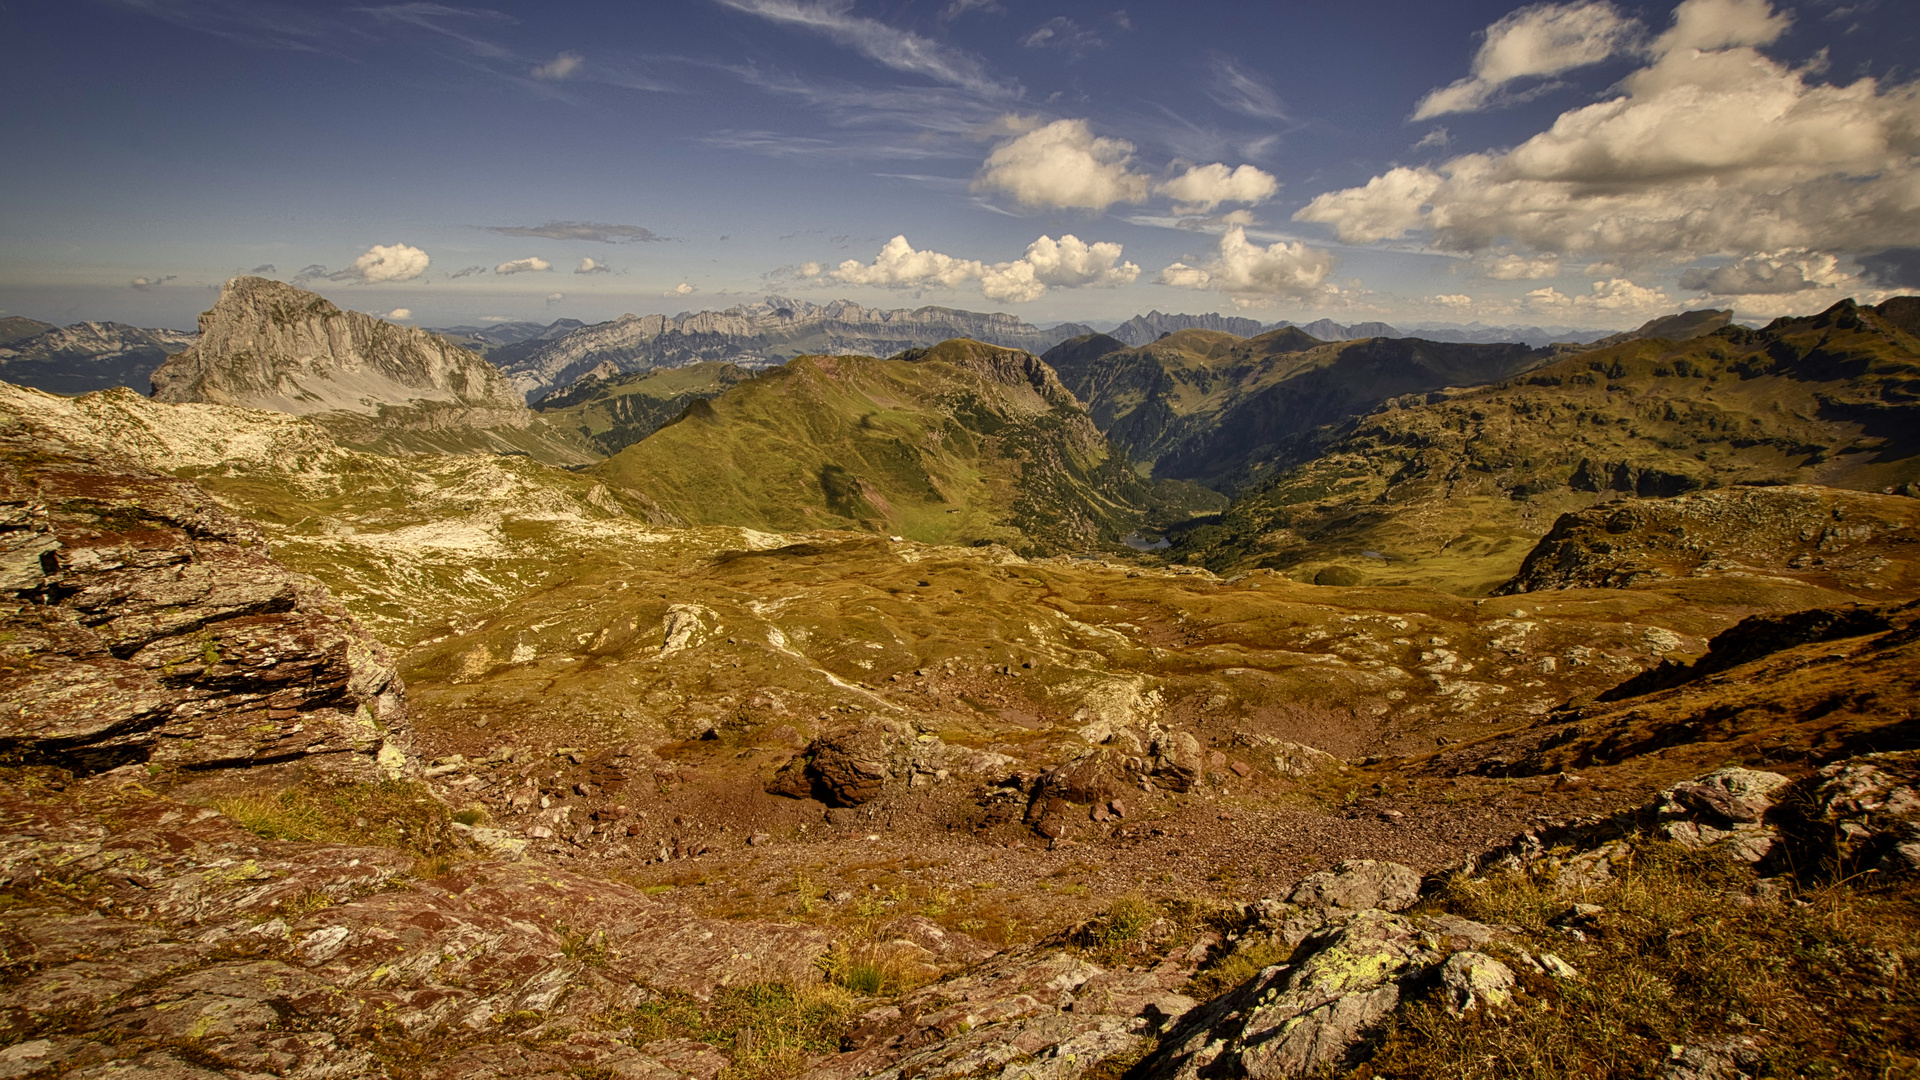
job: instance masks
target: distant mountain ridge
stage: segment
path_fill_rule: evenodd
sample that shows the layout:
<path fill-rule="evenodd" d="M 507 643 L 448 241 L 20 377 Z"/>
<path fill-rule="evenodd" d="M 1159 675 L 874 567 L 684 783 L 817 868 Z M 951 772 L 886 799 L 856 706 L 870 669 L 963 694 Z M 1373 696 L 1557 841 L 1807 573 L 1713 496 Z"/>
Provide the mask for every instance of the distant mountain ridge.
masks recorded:
<path fill-rule="evenodd" d="M 0 346 L 0 379 L 58 394 L 74 395 L 121 385 L 143 387 L 168 356 L 193 346 L 198 334 L 167 329 L 147 329 L 116 322 L 84 322 L 58 328 L 33 320 L 15 317 L 5 320 L 8 335 L 42 327 L 41 332 L 23 335 Z"/>
<path fill-rule="evenodd" d="M 970 312 L 938 307 L 888 310 L 866 308 L 842 299 L 822 305 L 772 295 L 762 302 L 716 311 L 663 315 L 631 315 L 577 329 L 553 341 L 531 340 L 498 348 L 488 355 L 529 399 L 535 400 L 609 362 L 624 373 L 716 360 L 751 368 L 773 367 L 799 355 L 859 354 L 885 356 L 961 337 L 1037 354 L 1091 329 L 1072 323 L 1042 329 L 1008 314 Z"/>
<path fill-rule="evenodd" d="M 1269 328 L 1258 320 L 1210 313 L 1201 315 L 1167 314 L 1154 310 L 1145 315 L 1137 315 L 1116 327 L 1107 335 L 1131 347 L 1146 345 L 1168 334 L 1190 329 L 1196 329 L 1226 333 L 1239 337 L 1254 337 Z"/>

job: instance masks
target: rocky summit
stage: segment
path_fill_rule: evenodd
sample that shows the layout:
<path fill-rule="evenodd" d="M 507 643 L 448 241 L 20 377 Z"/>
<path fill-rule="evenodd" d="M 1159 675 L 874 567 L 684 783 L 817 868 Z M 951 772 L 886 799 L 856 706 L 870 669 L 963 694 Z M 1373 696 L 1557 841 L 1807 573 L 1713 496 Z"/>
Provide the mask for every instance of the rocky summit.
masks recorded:
<path fill-rule="evenodd" d="M 1920 1068 L 1920 517 L 1912 420 L 1918 300 L 1898 298 L 1749 329 L 1694 311 L 1591 348 L 1318 337 L 1234 319 L 1142 316 L 1143 344 L 1081 332 L 1046 353 L 963 337 L 870 355 L 834 350 L 758 365 L 598 360 L 530 411 L 507 376 L 475 354 L 267 281 L 239 278 L 155 379 L 154 400 L 122 388 L 68 397 L 0 383 L 0 1077 L 778 1080 L 1201 1080 L 1265 1078 L 1908 1076 Z M 940 314 L 752 308 L 741 325 L 939 323 Z M 491 353 L 574 347 L 606 326 L 511 328 Z M 519 372 L 527 385 L 555 386 L 572 361 Z"/>

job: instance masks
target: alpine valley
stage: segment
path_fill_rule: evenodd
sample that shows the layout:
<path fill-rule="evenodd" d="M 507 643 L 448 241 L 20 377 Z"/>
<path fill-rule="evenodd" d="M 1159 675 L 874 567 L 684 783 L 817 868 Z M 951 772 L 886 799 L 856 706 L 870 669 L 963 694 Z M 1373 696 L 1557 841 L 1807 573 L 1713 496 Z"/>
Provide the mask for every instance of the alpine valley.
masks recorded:
<path fill-rule="evenodd" d="M 719 312 L 416 330 L 262 277 L 235 277 L 192 333 L 6 319 L 0 365 L 0 1077 L 1062 1080 L 1488 1076 L 1920 1076 L 1920 296 L 1740 326 L 1725 309 L 1680 312 L 1616 334 L 1279 322 L 1150 312 L 1101 332 L 934 307 L 892 311 L 773 298 Z"/>

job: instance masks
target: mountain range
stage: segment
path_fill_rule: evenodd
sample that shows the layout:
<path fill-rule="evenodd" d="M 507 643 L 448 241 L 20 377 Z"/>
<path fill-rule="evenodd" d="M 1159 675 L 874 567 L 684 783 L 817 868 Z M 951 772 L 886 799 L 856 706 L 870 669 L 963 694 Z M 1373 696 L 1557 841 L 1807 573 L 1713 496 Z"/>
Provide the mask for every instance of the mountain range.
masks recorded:
<path fill-rule="evenodd" d="M 28 319 L 9 317 L 0 328 L 0 379 L 57 393 L 77 394 L 119 386 L 145 387 L 167 357 L 193 344 L 196 334 L 163 329 L 145 329 L 114 322 L 84 322 L 62 328 Z"/>
<path fill-rule="evenodd" d="M 353 314 L 287 285 L 236 278 L 145 397 L 123 387 L 66 397 L 0 381 L 0 894 L 0 1066 L 24 1076 L 549 1077 L 1130 1080 L 1259 1077 L 1901 1075 L 1920 1029 L 1912 982 L 1920 889 L 1920 296 L 1738 327 L 1713 310 L 1666 317 L 1594 348 L 1178 327 L 1139 345 L 1080 331 L 1039 353 L 962 337 L 876 355 L 810 354 L 756 369 L 715 360 L 629 371 L 606 356 L 531 408 L 499 369 L 443 337 Z"/>

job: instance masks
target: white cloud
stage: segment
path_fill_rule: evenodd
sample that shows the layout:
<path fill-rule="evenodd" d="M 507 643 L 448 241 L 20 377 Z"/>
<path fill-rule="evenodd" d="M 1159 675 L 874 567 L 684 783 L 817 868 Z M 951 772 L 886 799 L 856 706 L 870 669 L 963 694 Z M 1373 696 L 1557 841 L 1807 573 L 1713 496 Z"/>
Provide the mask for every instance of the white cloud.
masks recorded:
<path fill-rule="evenodd" d="M 1076 55 L 1105 47 L 1106 43 L 1098 35 L 1063 16 L 1056 16 L 1046 21 L 1020 40 L 1022 46 L 1028 48 L 1054 48 Z"/>
<path fill-rule="evenodd" d="M 1501 281 L 1524 280 L 1538 280 L 1557 276 L 1562 268 L 1559 257 L 1550 255 L 1533 257 L 1517 254 L 1505 254 L 1484 260 L 1481 264 L 1482 273 L 1488 278 Z"/>
<path fill-rule="evenodd" d="M 698 291 L 697 288 L 686 282 L 682 282 L 661 295 L 669 297 L 686 296 Z"/>
<path fill-rule="evenodd" d="M 1430 131 L 1413 145 L 1412 149 L 1416 151 L 1430 147 L 1443 148 L 1451 144 L 1451 135 L 1446 127 L 1440 126 Z"/>
<path fill-rule="evenodd" d="M 1437 294 L 1430 298 L 1432 302 L 1448 309 L 1457 310 L 1471 307 L 1474 303 L 1473 297 L 1465 294 Z"/>
<path fill-rule="evenodd" d="M 430 260 L 425 250 L 397 243 L 392 245 L 375 245 L 357 259 L 350 268 L 326 276 L 331 280 L 356 281 L 370 284 L 405 281 L 417 278 L 427 270 Z"/>
<path fill-rule="evenodd" d="M 1525 305 L 1533 311 L 1566 315 L 1595 314 L 1647 317 L 1671 311 L 1676 304 L 1664 292 L 1656 288 L 1642 287 L 1627 279 L 1615 278 L 1592 283 L 1589 293 L 1569 296 L 1552 287 L 1546 287 L 1528 292 L 1524 298 Z"/>
<path fill-rule="evenodd" d="M 1157 191 L 1176 200 L 1175 214 L 1209 214 L 1222 203 L 1231 202 L 1258 204 L 1272 197 L 1279 190 L 1279 183 L 1273 176 L 1246 163 L 1231 171 L 1224 163 L 1191 166 L 1185 173 L 1160 185 Z"/>
<path fill-rule="evenodd" d="M 1767 45 L 1777 40 L 1791 24 L 1791 15 L 1773 12 L 1769 0 L 1685 0 L 1673 13 L 1673 26 L 1653 42 L 1653 52 L 1658 55 L 1687 50 L 1715 50 L 1733 47 Z"/>
<path fill-rule="evenodd" d="M 494 267 L 494 273 L 500 275 L 509 275 L 527 272 L 538 272 L 551 270 L 551 263 L 541 258 L 534 256 L 504 262 Z"/>
<path fill-rule="evenodd" d="M 1225 294 L 1239 308 L 1280 299 L 1307 300 L 1325 297 L 1330 289 L 1327 280 L 1333 269 L 1332 255 L 1324 250 L 1311 248 L 1300 242 L 1276 242 L 1264 248 L 1247 240 L 1243 227 L 1233 226 L 1220 239 L 1217 257 L 1198 267 L 1176 262 L 1163 269 L 1158 280 L 1163 284 L 1192 289 L 1210 289 Z"/>
<path fill-rule="evenodd" d="M 1788 250 L 1862 251 L 1920 244 L 1920 83 L 1882 86 L 1870 78 L 1839 87 L 1820 83 L 1743 45 L 1711 51 L 1674 47 L 1623 81 L 1621 96 L 1563 113 L 1553 125 L 1509 152 L 1462 155 L 1433 168 L 1395 168 L 1360 187 L 1322 194 L 1294 217 L 1329 224 L 1345 240 L 1365 244 L 1425 229 L 1442 250 L 1481 251 L 1509 244 L 1551 254 L 1582 253 L 1623 266 L 1649 260 Z M 1762 0 L 1688 0 L 1675 13 L 1675 42 L 1748 41 L 1778 32 L 1779 22 Z"/>
<path fill-rule="evenodd" d="M 550 306 L 561 302 L 566 298 L 563 293 L 556 292 L 547 295 L 545 299 L 545 303 Z"/>
<path fill-rule="evenodd" d="M 935 251 L 914 249 L 905 236 L 897 236 L 886 243 L 871 264 L 849 259 L 827 275 L 843 283 L 901 289 L 954 288 L 975 280 L 988 299 L 1014 303 L 1028 302 L 1046 294 L 1049 288 L 1120 287 L 1136 280 L 1141 268 L 1122 259 L 1123 245 L 1109 242 L 1087 243 L 1068 233 L 1057 240 L 1043 235 L 1030 244 L 1020 259 L 994 264 L 955 258 Z M 814 277 L 806 271 L 812 264 L 802 264 L 801 277 Z"/>
<path fill-rule="evenodd" d="M 550 81 L 561 81 L 576 73 L 585 63 L 584 57 L 578 53 L 570 51 L 562 51 L 552 60 L 533 68 L 530 73 L 534 79 Z"/>
<path fill-rule="evenodd" d="M 163 276 L 143 276 L 132 279 L 129 283 L 130 287 L 138 291 L 145 291 L 176 279 L 176 275 L 165 275 Z"/>
<path fill-rule="evenodd" d="M 613 272 L 611 267 L 590 257 L 584 257 L 573 273 L 578 274 L 588 274 L 609 273 Z"/>
<path fill-rule="evenodd" d="M 401 308 L 396 308 L 380 317 L 389 321 L 407 321 L 412 319 L 412 310 L 403 307 Z"/>
<path fill-rule="evenodd" d="M 995 0 L 952 0 L 937 16 L 942 23 L 951 23 L 969 11 L 976 10 L 986 13 L 1005 14 L 1005 8 Z"/>
<path fill-rule="evenodd" d="M 1623 16 L 1609 1 L 1560 4 L 1536 4 L 1511 13 L 1487 27 L 1485 38 L 1472 63 L 1471 75 L 1427 94 L 1417 105 L 1412 119 L 1421 120 L 1444 114 L 1475 111 L 1496 102 L 1503 87 L 1519 79 L 1554 75 L 1603 61 L 1632 44 L 1642 29 L 1636 20 Z"/>
<path fill-rule="evenodd" d="M 1211 62 L 1213 73 L 1209 94 L 1215 102 L 1224 107 L 1256 119 L 1273 120 L 1286 120 L 1290 119 L 1280 98 L 1266 80 L 1240 66 L 1237 60 L 1224 56 L 1215 56 Z"/>
<path fill-rule="evenodd" d="M 1021 91 L 1020 85 L 993 78 L 976 56 L 873 19 L 850 14 L 850 0 L 719 0 L 719 4 L 778 23 L 819 33 L 857 51 L 884 66 L 991 97 L 1016 97 Z"/>
<path fill-rule="evenodd" d="M 1095 136 L 1085 119 L 1062 119 L 1028 131 L 1000 144 L 991 152 L 973 183 L 975 191 L 1003 191 L 1022 205 L 1039 208 L 1073 208 L 1103 211 L 1115 203 L 1140 203 L 1148 197 L 1152 185 L 1150 177 L 1130 171 L 1134 145 L 1123 140 Z"/>
<path fill-rule="evenodd" d="M 953 287 L 978 278 L 984 273 L 984 265 L 976 260 L 960 260 L 937 252 L 914 250 L 904 235 L 897 235 L 886 243 L 870 265 L 851 259 L 842 262 L 830 275 L 837 280 L 854 285 L 867 285 L 891 288 L 917 288 L 930 286 Z"/>
<path fill-rule="evenodd" d="M 801 262 L 797 268 L 797 272 L 800 277 L 810 279 L 819 278 L 824 271 L 821 263 L 813 261 Z"/>
<path fill-rule="evenodd" d="M 1766 318 L 1821 310 L 1847 295 L 1869 305 L 1894 294 L 1847 270 L 1839 257 L 1829 253 L 1798 249 L 1756 253 L 1723 265 L 1690 269 L 1681 275 L 1678 287 L 1710 296 L 1715 303 L 1730 306 L 1743 317 Z"/>

